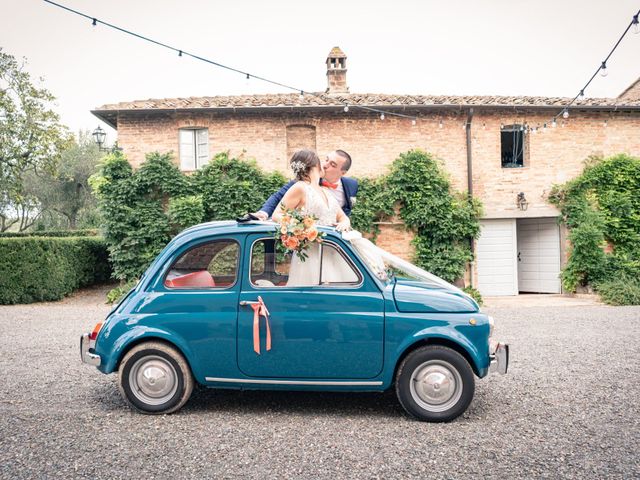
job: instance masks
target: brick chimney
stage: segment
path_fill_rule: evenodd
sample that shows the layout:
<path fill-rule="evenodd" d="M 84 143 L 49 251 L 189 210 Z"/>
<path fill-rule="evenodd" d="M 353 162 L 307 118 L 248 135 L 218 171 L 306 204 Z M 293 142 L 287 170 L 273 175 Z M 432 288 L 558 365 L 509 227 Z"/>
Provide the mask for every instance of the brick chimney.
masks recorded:
<path fill-rule="evenodd" d="M 346 56 L 339 47 L 335 46 L 330 52 L 326 60 L 327 70 L 327 88 L 326 93 L 333 94 L 348 93 L 349 91 L 346 80 L 346 74 L 347 70 L 346 65 Z"/>

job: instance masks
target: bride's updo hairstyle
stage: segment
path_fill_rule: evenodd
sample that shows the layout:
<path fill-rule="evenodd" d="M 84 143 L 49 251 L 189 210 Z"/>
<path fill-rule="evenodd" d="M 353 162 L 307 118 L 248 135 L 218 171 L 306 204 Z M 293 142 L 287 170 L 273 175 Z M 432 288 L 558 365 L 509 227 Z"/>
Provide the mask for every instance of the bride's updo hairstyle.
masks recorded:
<path fill-rule="evenodd" d="M 310 171 L 314 168 L 319 167 L 320 163 L 319 157 L 317 155 L 314 151 L 303 149 L 294 153 L 290 161 L 290 165 L 296 177 L 296 180 L 301 181 L 308 180 Z"/>

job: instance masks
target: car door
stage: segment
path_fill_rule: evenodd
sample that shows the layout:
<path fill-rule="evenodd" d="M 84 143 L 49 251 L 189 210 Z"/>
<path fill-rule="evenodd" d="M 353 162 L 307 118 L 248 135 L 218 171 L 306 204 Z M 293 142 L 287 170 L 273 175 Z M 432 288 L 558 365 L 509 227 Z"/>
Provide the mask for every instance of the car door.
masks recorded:
<path fill-rule="evenodd" d="M 340 257 L 345 265 L 345 278 L 320 283 L 306 286 L 286 286 L 288 260 L 271 237 L 263 234 L 247 236 L 244 250 L 246 267 L 243 272 L 238 315 L 237 350 L 238 367 L 244 374 L 254 377 L 287 378 L 362 379 L 375 377 L 383 368 L 384 306 L 382 294 L 358 261 L 350 258 L 348 251 L 337 239 L 323 242 L 324 251 Z M 256 316 L 253 306 L 261 298 L 268 312 L 271 348 L 267 349 L 267 325 L 264 317 L 259 315 L 257 335 L 254 328 Z"/>

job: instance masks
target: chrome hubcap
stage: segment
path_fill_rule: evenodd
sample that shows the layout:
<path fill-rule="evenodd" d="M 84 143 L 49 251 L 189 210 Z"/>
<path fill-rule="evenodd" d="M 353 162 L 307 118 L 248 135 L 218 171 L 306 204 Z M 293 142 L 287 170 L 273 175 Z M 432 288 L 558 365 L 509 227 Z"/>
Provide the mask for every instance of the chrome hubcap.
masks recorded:
<path fill-rule="evenodd" d="M 422 364 L 415 369 L 412 374 L 410 384 L 410 390 L 413 400 L 423 409 L 433 412 L 440 412 L 448 410 L 458 402 L 462 394 L 462 379 L 458 371 L 450 363 L 440 360 L 432 360 Z"/>
<path fill-rule="evenodd" d="M 131 370 L 129 376 L 131 389 L 134 395 L 140 400 L 149 405 L 160 405 L 167 402 L 174 396 L 178 386 L 177 378 L 177 374 L 173 366 L 164 358 L 157 356 L 147 356 L 136 361 Z"/>

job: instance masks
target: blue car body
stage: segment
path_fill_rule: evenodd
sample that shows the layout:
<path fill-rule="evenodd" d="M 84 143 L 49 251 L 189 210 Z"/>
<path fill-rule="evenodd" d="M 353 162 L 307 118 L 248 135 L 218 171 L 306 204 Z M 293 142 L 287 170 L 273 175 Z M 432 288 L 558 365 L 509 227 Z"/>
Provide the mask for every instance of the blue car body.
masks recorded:
<path fill-rule="evenodd" d="M 444 345 L 462 354 L 478 377 L 487 375 L 491 361 L 489 342 L 490 322 L 473 299 L 456 288 L 410 280 L 381 281 L 370 269 L 350 243 L 332 228 L 319 228 L 326 233 L 325 240 L 339 246 L 359 272 L 360 282 L 347 286 L 279 287 L 259 287 L 249 281 L 251 247 L 258 239 L 273 238 L 276 226 L 271 223 L 210 222 L 187 229 L 173 239 L 149 267 L 135 288 L 110 312 L 97 336 L 90 354 L 100 358 L 96 368 L 107 374 L 116 371 L 125 353 L 134 346 L 147 340 L 159 339 L 176 347 L 187 360 L 196 381 L 205 386 L 221 388 L 344 390 L 385 390 L 392 385 L 398 363 L 412 350 L 425 345 Z M 170 288 L 165 285 L 165 278 L 175 259 L 190 249 L 218 238 L 237 243 L 239 250 L 237 274 L 233 283 L 222 288 Z M 268 308 L 272 349 L 266 350 L 264 334 L 260 337 L 261 353 L 256 353 L 253 334 L 254 310 L 244 302 L 254 302 L 260 296 Z"/>

